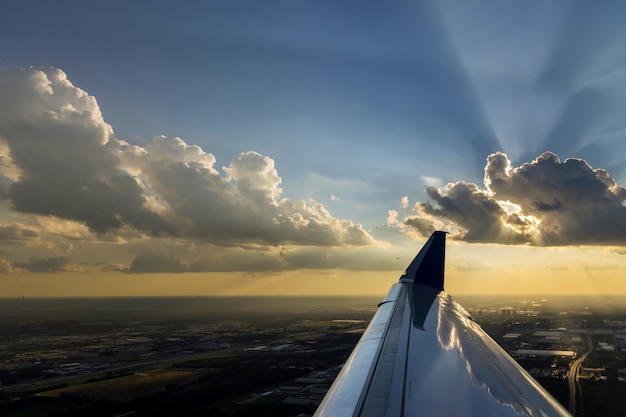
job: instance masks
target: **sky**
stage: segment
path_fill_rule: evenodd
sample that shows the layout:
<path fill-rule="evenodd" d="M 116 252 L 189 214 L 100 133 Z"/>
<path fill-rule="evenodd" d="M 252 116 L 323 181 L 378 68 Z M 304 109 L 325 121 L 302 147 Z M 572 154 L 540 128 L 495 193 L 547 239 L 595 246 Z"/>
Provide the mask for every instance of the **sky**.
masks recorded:
<path fill-rule="evenodd" d="M 385 294 L 434 230 L 448 230 L 447 291 L 453 294 L 626 294 L 626 25 L 626 2 L 549 1 L 251 1 L 54 1 L 5 0 L 0 3 L 0 297 L 48 296 Z"/>

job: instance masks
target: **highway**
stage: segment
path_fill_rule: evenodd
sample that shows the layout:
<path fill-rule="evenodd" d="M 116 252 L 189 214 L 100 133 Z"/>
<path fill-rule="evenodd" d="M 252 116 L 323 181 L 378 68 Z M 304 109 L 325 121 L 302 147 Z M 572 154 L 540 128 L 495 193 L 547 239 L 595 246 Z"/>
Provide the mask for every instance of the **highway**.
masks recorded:
<path fill-rule="evenodd" d="M 593 351 L 593 341 L 590 335 L 587 335 L 587 342 L 588 350 L 580 357 L 571 363 L 567 375 L 570 394 L 569 405 L 569 410 L 572 416 L 577 416 L 577 405 L 581 400 L 582 394 L 578 382 L 578 373 L 584 361 Z M 577 393 L 581 394 L 577 400 Z M 582 412 L 578 417 L 582 417 Z"/>

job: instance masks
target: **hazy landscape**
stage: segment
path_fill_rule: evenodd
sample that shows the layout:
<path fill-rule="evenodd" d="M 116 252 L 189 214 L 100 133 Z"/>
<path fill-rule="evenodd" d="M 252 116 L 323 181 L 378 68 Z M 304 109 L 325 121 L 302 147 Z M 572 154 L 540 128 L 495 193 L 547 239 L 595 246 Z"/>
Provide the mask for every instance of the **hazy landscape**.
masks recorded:
<path fill-rule="evenodd" d="M 8 416 L 180 415 L 245 416 L 289 416 L 308 415 L 313 412 L 376 310 L 379 297 L 147 297 L 135 298 L 0 299 L 0 414 Z M 624 297 L 604 298 L 565 297 L 548 299 L 521 297 L 472 297 L 458 298 L 474 318 L 567 408 L 569 399 L 567 372 L 572 359 L 561 352 L 572 352 L 576 358 L 593 346 L 593 353 L 583 362 L 579 375 L 581 393 L 577 415 L 592 416 L 624 416 L 626 409 L 621 399 L 626 393 L 626 305 Z M 558 350 L 558 355 L 540 354 Z"/>

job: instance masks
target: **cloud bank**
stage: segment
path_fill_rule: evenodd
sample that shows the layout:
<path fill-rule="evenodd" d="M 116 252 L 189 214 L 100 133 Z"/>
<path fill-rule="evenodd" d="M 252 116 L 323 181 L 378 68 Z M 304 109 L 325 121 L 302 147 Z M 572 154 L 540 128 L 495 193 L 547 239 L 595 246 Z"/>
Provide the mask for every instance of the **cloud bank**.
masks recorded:
<path fill-rule="evenodd" d="M 558 156 L 550 152 L 545 152 L 531 162 L 514 168 L 505 153 L 498 152 L 488 156 L 485 168 L 484 185 L 482 190 L 478 185 L 461 181 L 449 184 L 443 190 L 433 187 L 425 187 L 430 201 L 414 204 L 416 213 L 402 219 L 402 224 L 414 228 L 422 234 L 434 228 L 435 223 L 442 224 L 449 228 L 457 239 L 470 242 L 513 244 L 529 244 L 541 246 L 562 245 L 616 245 L 626 243 L 626 189 L 616 183 L 605 170 L 593 168 L 582 159 L 571 158 L 561 162 Z"/>
<path fill-rule="evenodd" d="M 53 68 L 0 68 L 0 214 L 5 216 L 0 223 L 0 273 L 33 272 L 82 272 L 95 269 L 131 273 L 227 271 L 255 272 L 331 268 L 354 270 L 397 269 L 396 259 L 410 236 L 422 239 L 436 229 L 450 230 L 454 238 L 469 242 L 538 245 L 626 244 L 626 189 L 618 185 L 604 169 L 594 169 L 581 159 L 560 160 L 555 154 L 546 152 L 531 162 L 515 168 L 503 152 L 488 156 L 483 186 L 460 181 L 439 188 L 437 178 L 416 178 L 416 182 L 429 184 L 425 189 L 428 201 L 411 204 L 407 196 L 399 197 L 398 210 L 390 210 L 386 223 L 367 232 L 361 224 L 333 216 L 324 205 L 312 200 L 293 200 L 283 197 L 282 182 L 273 159 L 254 151 L 243 152 L 226 166 L 219 167 L 214 155 L 177 137 L 157 136 L 141 147 L 117 138 L 111 126 L 105 122 L 95 98 L 72 84 L 61 70 Z M 402 247 L 384 242 L 397 242 L 404 238 Z"/>
<path fill-rule="evenodd" d="M 79 265 L 78 265 L 68 258 L 61 256 L 51 257 L 42 259 L 38 258 L 33 258 L 28 261 L 23 262 L 17 261 L 13 262 L 12 266 L 13 270 L 17 268 L 39 273 L 46 272 L 84 272 L 85 270 Z"/>

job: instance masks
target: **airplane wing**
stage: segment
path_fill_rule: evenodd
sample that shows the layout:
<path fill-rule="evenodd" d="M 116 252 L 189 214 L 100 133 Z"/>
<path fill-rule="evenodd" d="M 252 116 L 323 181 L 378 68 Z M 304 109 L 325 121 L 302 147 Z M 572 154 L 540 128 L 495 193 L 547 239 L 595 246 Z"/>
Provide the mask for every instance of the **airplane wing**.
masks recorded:
<path fill-rule="evenodd" d="M 393 285 L 349 358 L 313 417 L 374 417 L 425 416 L 441 417 L 452 416 L 530 416 L 534 417 L 571 416 L 568 412 L 554 399 L 489 336 L 482 329 L 459 304 L 443 290 L 444 282 L 445 232 L 434 232 L 397 283 Z"/>

